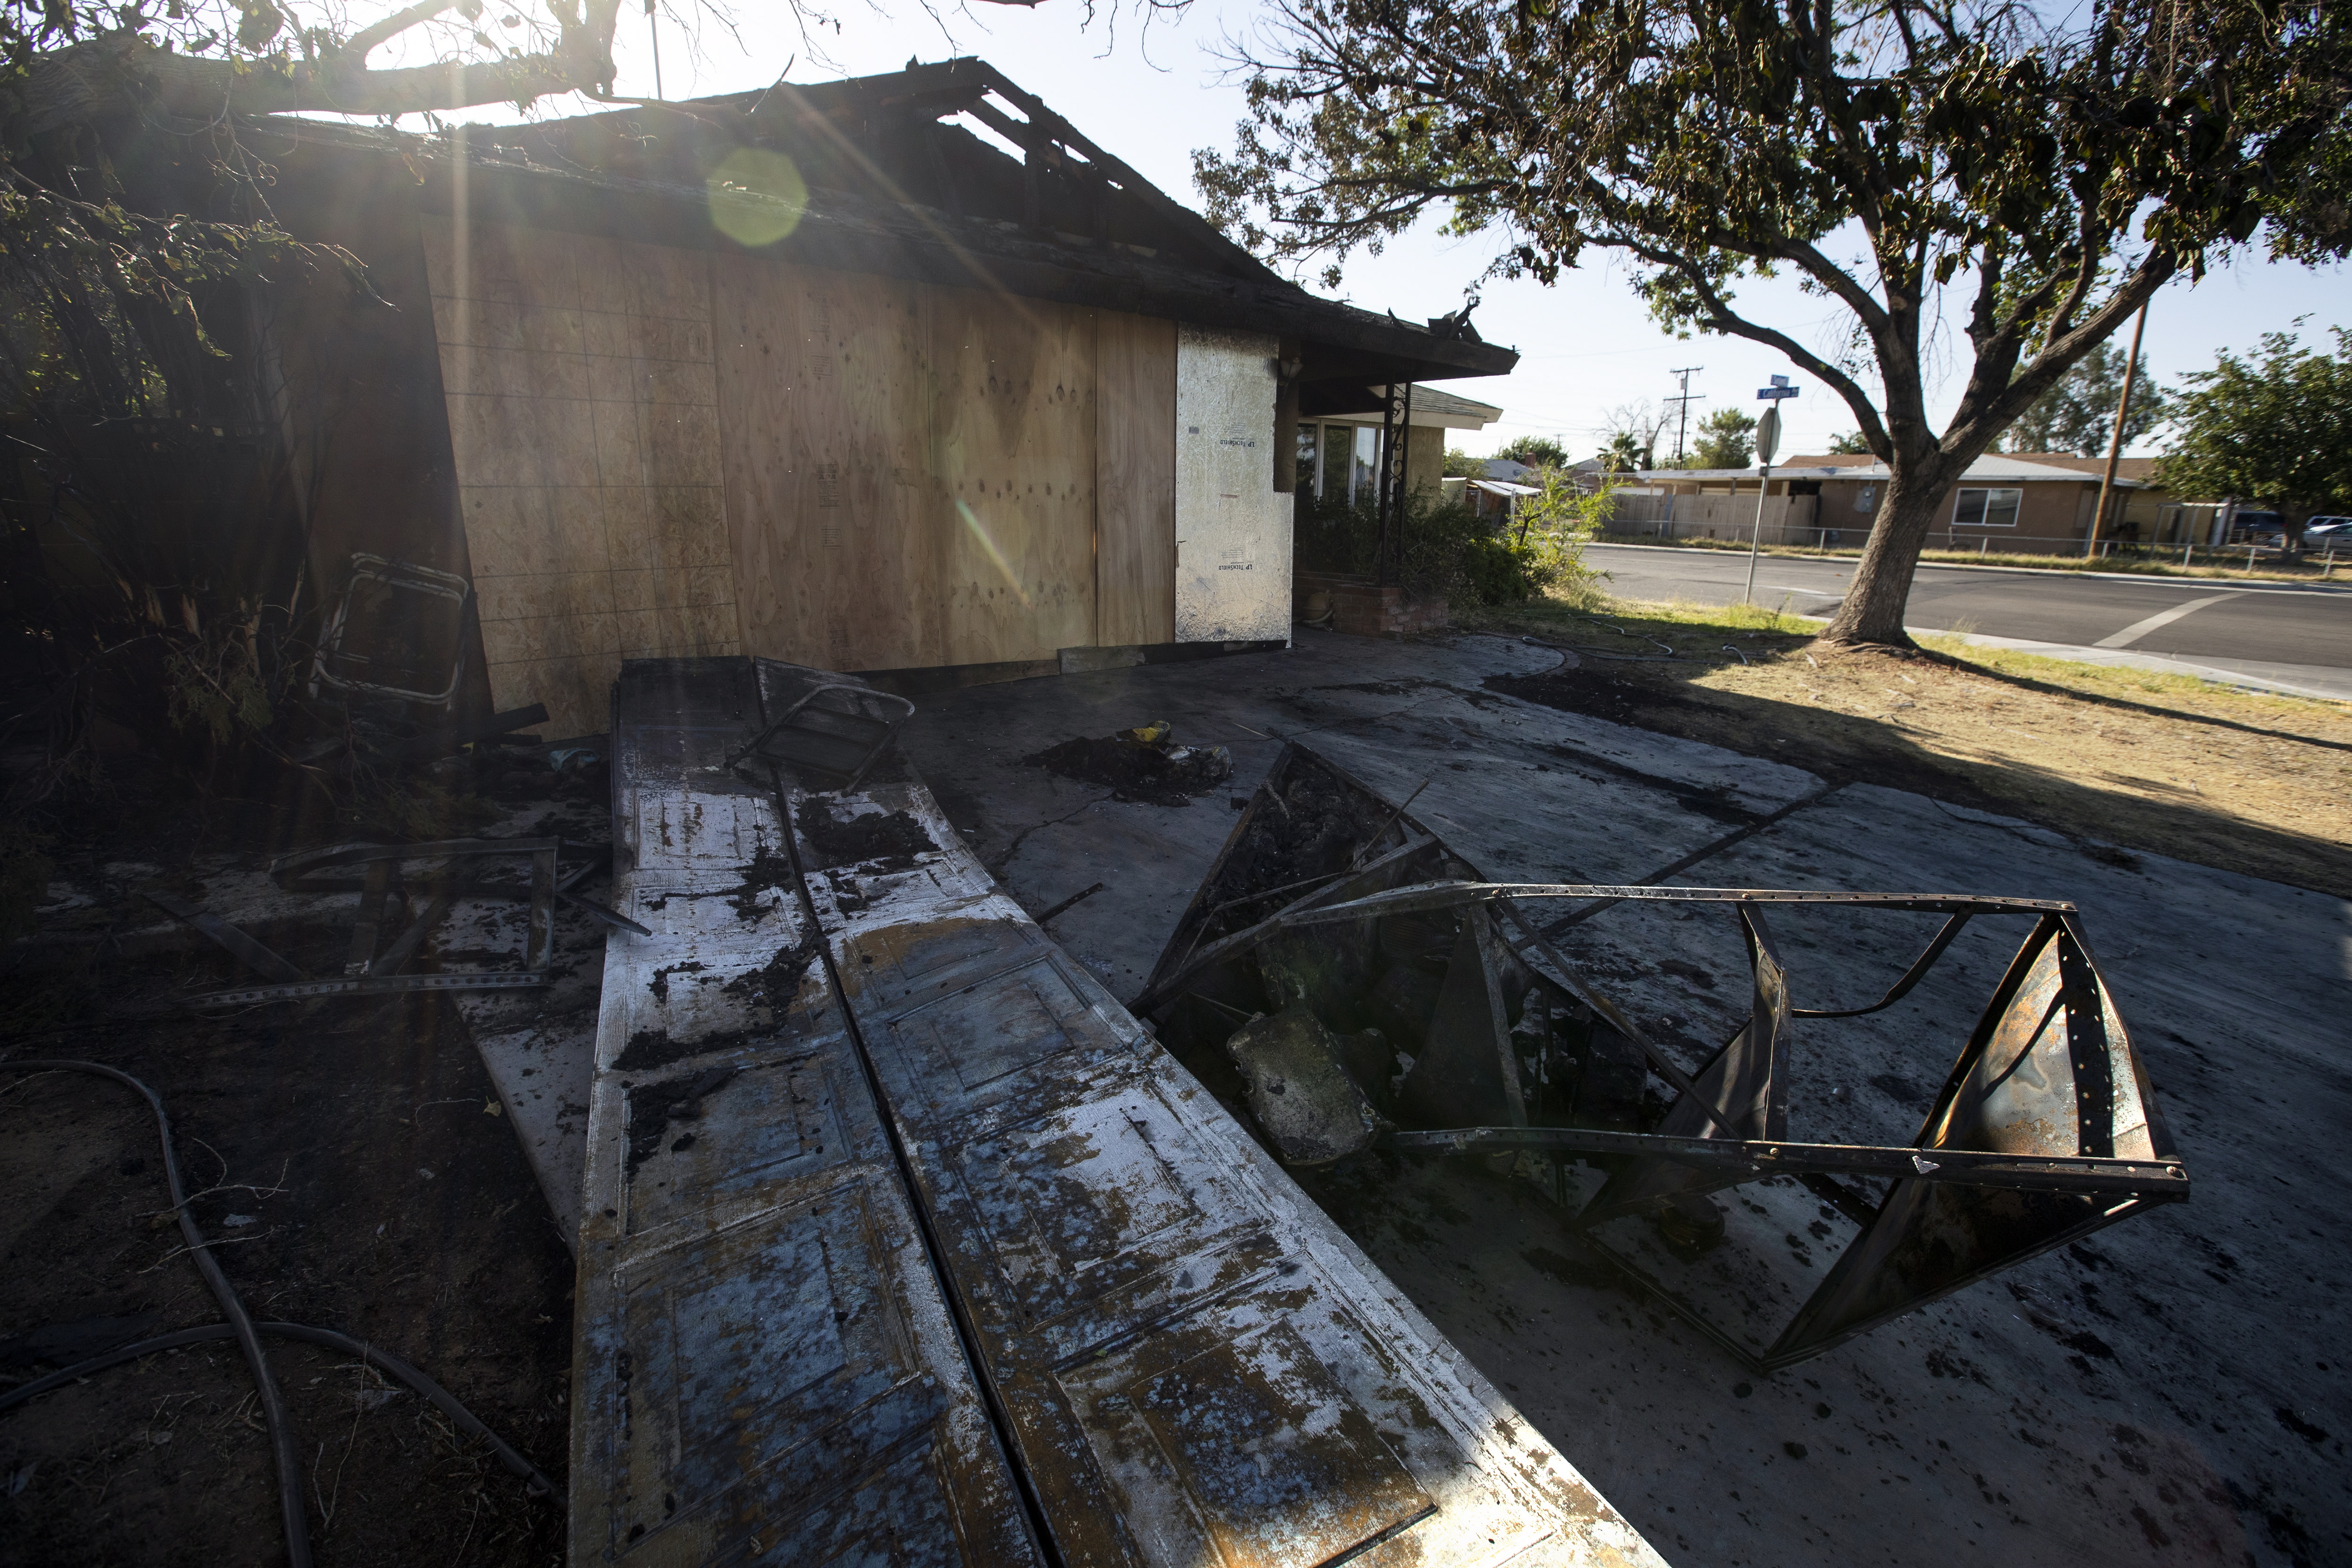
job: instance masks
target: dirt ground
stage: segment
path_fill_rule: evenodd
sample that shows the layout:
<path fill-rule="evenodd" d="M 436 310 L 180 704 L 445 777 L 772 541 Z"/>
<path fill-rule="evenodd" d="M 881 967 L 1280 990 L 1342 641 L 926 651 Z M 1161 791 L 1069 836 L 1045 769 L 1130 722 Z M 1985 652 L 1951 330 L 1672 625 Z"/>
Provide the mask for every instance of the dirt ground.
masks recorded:
<path fill-rule="evenodd" d="M 117 1342 L 222 1321 L 172 1221 L 153 1120 L 129 1089 L 89 1074 L 22 1074 L 9 1059 L 80 1058 L 127 1070 L 161 1094 L 173 1119 L 196 1217 L 253 1317 L 334 1328 L 410 1360 L 562 1486 L 566 1458 L 572 1265 L 459 1016 L 446 995 L 272 1005 L 218 1018 L 177 1012 L 174 1000 L 239 978 L 236 965 L 208 948 L 133 961 L 104 958 L 0 978 L 0 1387 L 12 1386 Z M 266 1563 L 283 1553 L 270 1450 L 243 1359 L 232 1344 L 207 1344 L 124 1364 L 0 1415 L 0 1563 Z M 275 1341 L 269 1353 L 296 1424 L 315 1560 L 323 1564 L 548 1564 L 563 1557 L 562 1502 L 541 1499 L 411 1392 L 338 1352 Z M 55 828 L 58 873 L 125 899 L 139 885 L 204 897 L 186 871 L 188 855 L 232 842 L 262 855 L 285 828 L 324 834 L 339 826 L 268 809 L 246 814 L 259 828 L 241 836 L 233 807 L 203 821 L 168 793 L 131 791 L 84 805 Z M 344 935 L 331 916 L 315 947 L 288 952 L 313 973 L 336 973 Z M 65 1326 L 83 1349 L 42 1355 L 23 1336 Z"/>
<path fill-rule="evenodd" d="M 1790 763 L 1837 783 L 1871 782 L 2032 819 L 2081 839 L 2091 853 L 2154 852 L 2333 894 L 2352 893 L 2352 707 L 2250 694 L 2183 677 L 2078 665 L 1938 639 L 1918 655 L 1835 652 L 1812 645 L 1815 625 L 1759 610 L 1623 604 L 1591 612 L 1549 601 L 1484 615 L 1482 627 L 1532 637 L 1575 655 L 1573 668 L 1488 683 L 1516 697 Z"/>

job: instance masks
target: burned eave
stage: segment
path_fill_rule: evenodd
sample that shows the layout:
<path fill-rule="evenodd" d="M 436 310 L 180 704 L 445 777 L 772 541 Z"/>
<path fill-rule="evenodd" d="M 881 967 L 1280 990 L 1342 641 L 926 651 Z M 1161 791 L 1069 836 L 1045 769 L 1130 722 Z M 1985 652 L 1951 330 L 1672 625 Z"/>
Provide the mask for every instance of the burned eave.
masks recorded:
<path fill-rule="evenodd" d="M 575 232 L 712 249 L 738 247 L 709 223 L 706 175 L 732 150 L 759 146 L 791 156 L 810 188 L 806 211 L 787 237 L 759 253 L 780 260 L 1274 334 L 1299 346 L 1303 387 L 1334 384 L 1324 398 L 1358 396 L 1362 384 L 1506 374 L 1517 364 L 1517 352 L 1318 297 L 1276 274 L 981 61 L 960 60 L 852 82 L 795 87 L 569 120 L 518 131 L 467 128 L 431 138 L 311 122 L 258 121 L 250 134 L 289 139 L 270 150 L 289 214 L 348 184 L 352 162 L 401 161 L 425 210 Z M 1025 163 L 942 116 L 967 112 L 1028 152 Z M 994 100 L 1020 107 L 1026 121 L 1006 115 Z"/>

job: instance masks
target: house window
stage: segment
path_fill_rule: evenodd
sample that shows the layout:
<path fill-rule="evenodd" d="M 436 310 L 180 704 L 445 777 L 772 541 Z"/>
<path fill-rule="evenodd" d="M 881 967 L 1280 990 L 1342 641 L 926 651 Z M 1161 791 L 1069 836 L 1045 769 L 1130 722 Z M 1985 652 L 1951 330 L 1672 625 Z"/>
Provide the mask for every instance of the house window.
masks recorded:
<path fill-rule="evenodd" d="M 1344 503 L 1349 500 L 1350 433 L 1348 426 L 1327 426 L 1322 427 L 1322 468 L 1317 493 L 1321 499 Z"/>
<path fill-rule="evenodd" d="M 1355 427 L 1355 438 L 1352 489 L 1355 501 L 1360 505 L 1371 505 L 1376 500 L 1381 431 L 1375 426 L 1360 426 Z"/>
<path fill-rule="evenodd" d="M 1958 493 L 1953 527 L 2015 527 L 2022 492 L 2020 489 L 1961 489 Z"/>
<path fill-rule="evenodd" d="M 1296 476 L 1294 488 L 1298 490 L 1319 495 L 1321 489 L 1318 456 L 1318 426 L 1303 422 L 1297 426 Z"/>

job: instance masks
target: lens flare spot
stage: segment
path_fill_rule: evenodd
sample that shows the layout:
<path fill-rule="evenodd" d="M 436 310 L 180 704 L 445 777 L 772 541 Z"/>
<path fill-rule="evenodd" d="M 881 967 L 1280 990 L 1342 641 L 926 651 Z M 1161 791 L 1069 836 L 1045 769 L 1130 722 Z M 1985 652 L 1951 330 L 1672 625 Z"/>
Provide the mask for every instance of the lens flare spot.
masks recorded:
<path fill-rule="evenodd" d="M 807 188 L 799 169 L 786 155 L 768 149 L 746 147 L 732 152 L 712 170 L 707 181 L 711 219 L 717 230 L 747 247 L 761 247 L 777 243 L 793 231 L 807 210 Z"/>

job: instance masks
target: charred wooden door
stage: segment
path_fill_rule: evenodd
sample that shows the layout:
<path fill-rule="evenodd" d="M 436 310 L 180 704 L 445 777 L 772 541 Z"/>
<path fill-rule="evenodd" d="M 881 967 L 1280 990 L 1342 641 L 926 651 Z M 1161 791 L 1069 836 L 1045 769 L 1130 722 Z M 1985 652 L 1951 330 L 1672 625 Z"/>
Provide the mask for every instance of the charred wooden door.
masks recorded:
<path fill-rule="evenodd" d="M 756 729 L 759 709 L 745 661 L 651 661 L 625 666 L 614 698 L 616 892 L 620 908 L 656 933 L 609 943 L 593 1090 L 576 1316 L 571 1552 L 573 1563 L 1016 1563 L 1037 1561 L 1020 1496 L 975 1383 L 793 878 L 775 799 L 719 765 Z"/>

